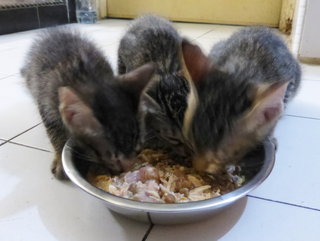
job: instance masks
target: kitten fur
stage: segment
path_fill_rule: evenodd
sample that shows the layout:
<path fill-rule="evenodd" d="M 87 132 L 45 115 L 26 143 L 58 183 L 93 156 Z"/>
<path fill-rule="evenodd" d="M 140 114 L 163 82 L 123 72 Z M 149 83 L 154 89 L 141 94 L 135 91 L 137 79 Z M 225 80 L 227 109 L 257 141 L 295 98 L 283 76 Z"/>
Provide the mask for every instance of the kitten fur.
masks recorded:
<path fill-rule="evenodd" d="M 190 149 L 185 145 L 186 141 L 183 136 L 182 130 L 185 121 L 185 114 L 193 112 L 192 108 L 188 108 L 188 102 L 196 102 L 196 97 L 191 89 L 193 84 L 186 69 L 181 51 L 181 43 L 182 39 L 169 21 L 163 18 L 152 15 L 144 15 L 133 21 L 120 43 L 118 54 L 119 60 L 119 73 L 125 73 L 142 65 L 151 61 L 155 63 L 156 67 L 155 75 L 142 98 L 142 103 L 143 127 L 144 133 L 143 138 L 144 148 L 148 148 L 166 150 L 172 154 L 186 156 Z"/>
<path fill-rule="evenodd" d="M 55 151 L 55 157 L 52 166 L 52 171 L 55 176 L 60 179 L 66 178 L 61 165 L 61 155 L 64 144 L 70 137 L 73 141 L 75 150 L 81 150 L 81 156 L 89 160 L 96 160 L 106 166 L 111 172 L 118 173 L 131 164 L 131 158 L 135 155 L 139 142 L 139 128 L 137 117 L 140 95 L 143 89 L 150 79 L 154 69 L 153 65 L 147 64 L 136 70 L 121 76 L 114 76 L 111 67 L 101 51 L 91 42 L 78 32 L 68 28 L 58 29 L 54 28 L 43 32 L 36 40 L 29 51 L 25 65 L 21 72 L 26 80 L 27 86 L 36 102 L 48 135 Z"/>
<path fill-rule="evenodd" d="M 284 105 L 293 98 L 300 84 L 301 73 L 299 64 L 293 57 L 281 38 L 270 29 L 265 27 L 246 27 L 234 34 L 228 39 L 217 44 L 211 50 L 208 59 L 198 47 L 187 42 L 183 43 L 183 47 L 188 52 L 194 53 L 184 57 L 186 64 L 198 90 L 199 104 L 192 121 L 190 131 L 186 134 L 192 142 L 196 154 L 193 160 L 194 168 L 212 173 L 220 171 L 222 166 L 239 161 L 242 157 L 259 143 L 272 134 L 274 128 L 283 111 Z"/>
<path fill-rule="evenodd" d="M 286 103 L 294 97 L 300 84 L 301 76 L 301 70 L 299 65 L 292 55 L 284 42 L 272 29 L 265 27 L 260 27 L 256 26 L 244 28 L 240 31 L 235 33 L 228 40 L 222 41 L 215 45 L 210 51 L 209 58 L 213 61 L 213 65 L 220 70 L 233 75 L 237 78 L 241 76 L 256 83 L 275 82 L 288 82 L 288 87 L 285 95 L 284 102 Z"/>

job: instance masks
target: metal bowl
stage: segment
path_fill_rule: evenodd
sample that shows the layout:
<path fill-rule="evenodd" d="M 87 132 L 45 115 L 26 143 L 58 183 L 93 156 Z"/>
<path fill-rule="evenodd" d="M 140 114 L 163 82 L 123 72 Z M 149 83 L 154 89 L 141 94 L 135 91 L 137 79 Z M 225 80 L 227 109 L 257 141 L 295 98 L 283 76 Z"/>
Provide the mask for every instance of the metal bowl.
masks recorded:
<path fill-rule="evenodd" d="M 127 199 L 110 194 L 91 185 L 81 174 L 77 168 L 76 164 L 73 160 L 69 140 L 65 145 L 62 156 L 63 167 L 67 175 L 71 180 L 75 184 L 95 198 L 101 199 L 107 207 L 115 212 L 128 217 L 129 218 L 148 223 L 161 224 L 174 224 L 195 222 L 206 218 L 216 214 L 236 202 L 262 183 L 269 175 L 274 165 L 275 157 L 275 145 L 271 140 L 266 140 L 256 149 L 247 155 L 243 160 L 243 169 L 247 169 L 246 183 L 241 187 L 229 193 L 213 198 L 201 201 L 173 204 L 164 204 L 146 203 Z"/>

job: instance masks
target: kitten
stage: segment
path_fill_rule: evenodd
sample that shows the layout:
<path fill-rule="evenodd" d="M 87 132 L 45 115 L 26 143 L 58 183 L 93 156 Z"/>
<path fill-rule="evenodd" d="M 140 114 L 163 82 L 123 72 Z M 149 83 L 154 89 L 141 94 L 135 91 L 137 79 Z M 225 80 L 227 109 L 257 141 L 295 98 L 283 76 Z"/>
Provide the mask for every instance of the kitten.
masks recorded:
<path fill-rule="evenodd" d="M 60 179 L 66 178 L 62 168 L 61 159 L 61 153 L 64 145 L 70 137 L 74 142 L 74 150 L 81 150 L 81 155 L 89 159 L 96 160 L 105 165 L 111 172 L 118 173 L 131 164 L 131 159 L 135 154 L 139 141 L 139 128 L 137 116 L 140 94 L 152 76 L 154 69 L 153 64 L 147 64 L 122 76 L 114 76 L 112 69 L 100 50 L 95 47 L 90 41 L 80 34 L 70 29 L 55 29 L 44 32 L 32 46 L 21 74 L 26 78 L 27 85 L 36 102 L 48 135 L 55 150 L 55 156 L 52 166 L 52 171 L 55 176 Z"/>
<path fill-rule="evenodd" d="M 182 39 L 168 20 L 154 15 L 143 15 L 132 22 L 127 32 L 121 40 L 118 53 L 119 61 L 119 73 L 123 74 L 151 61 L 155 63 L 156 67 L 156 71 L 151 83 L 142 99 L 143 130 L 145 131 L 143 138 L 144 148 L 148 148 L 165 150 L 175 155 L 181 155 L 186 156 L 190 150 L 186 145 L 187 143 L 182 134 L 182 129 L 186 121 L 185 115 L 192 115 L 192 106 L 196 101 L 196 97 L 192 87 L 193 84 L 186 69 L 181 51 L 181 43 Z"/>
<path fill-rule="evenodd" d="M 199 102 L 189 128 L 185 131 L 196 152 L 192 162 L 195 168 L 213 173 L 219 171 L 224 165 L 238 161 L 260 142 L 272 134 L 274 128 L 283 111 L 285 105 L 295 94 L 299 86 L 301 77 L 300 66 L 290 53 L 284 42 L 270 29 L 263 27 L 247 27 L 234 34 L 228 39 L 215 45 L 210 52 L 208 59 L 197 46 L 185 41 L 183 45 L 184 53 L 189 53 L 183 57 L 198 91 Z"/>
<path fill-rule="evenodd" d="M 220 42 L 213 47 L 210 52 L 209 57 L 213 62 L 214 66 L 222 71 L 227 72 L 236 76 L 245 75 L 247 79 L 254 79 L 254 82 L 260 83 L 277 81 L 282 82 L 288 82 L 288 87 L 286 90 L 284 101 L 285 104 L 294 97 L 300 84 L 301 72 L 299 64 L 293 57 L 283 41 L 279 36 L 272 32 L 270 28 L 258 26 L 254 27 L 247 27 L 236 33 L 227 40 Z"/>

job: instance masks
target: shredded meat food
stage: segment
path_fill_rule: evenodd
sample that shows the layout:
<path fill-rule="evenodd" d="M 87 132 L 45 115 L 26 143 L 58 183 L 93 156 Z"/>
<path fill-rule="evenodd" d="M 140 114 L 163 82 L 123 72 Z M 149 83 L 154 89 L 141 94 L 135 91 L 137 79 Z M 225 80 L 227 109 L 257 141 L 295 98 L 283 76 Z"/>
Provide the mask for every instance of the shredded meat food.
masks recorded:
<path fill-rule="evenodd" d="M 163 153 L 156 152 L 151 150 L 144 150 L 137 158 L 138 160 L 136 166 L 130 171 L 117 176 L 112 177 L 106 174 L 100 175 L 91 172 L 88 177 L 89 182 L 97 187 L 114 195 L 135 200 L 144 202 L 165 203 L 176 203 L 203 200 L 219 196 L 223 194 L 231 191 L 241 186 L 244 181 L 244 177 L 239 175 L 239 167 L 235 166 L 229 166 L 224 174 L 217 176 L 213 176 L 209 174 L 196 172 L 194 169 L 175 164 Z"/>

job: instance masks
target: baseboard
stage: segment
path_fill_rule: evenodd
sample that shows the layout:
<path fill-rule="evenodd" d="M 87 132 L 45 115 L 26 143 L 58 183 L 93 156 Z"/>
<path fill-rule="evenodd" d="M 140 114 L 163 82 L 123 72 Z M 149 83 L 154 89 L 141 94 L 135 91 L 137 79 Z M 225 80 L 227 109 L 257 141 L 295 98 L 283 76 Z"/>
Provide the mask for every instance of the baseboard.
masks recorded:
<path fill-rule="evenodd" d="M 299 56 L 298 58 L 300 61 L 301 62 L 309 64 L 313 64 L 320 65 L 320 58 L 315 58 L 305 57 L 301 57 Z"/>

